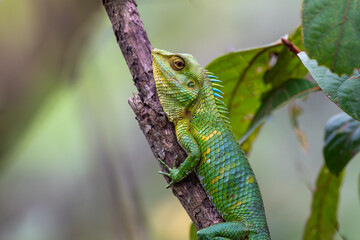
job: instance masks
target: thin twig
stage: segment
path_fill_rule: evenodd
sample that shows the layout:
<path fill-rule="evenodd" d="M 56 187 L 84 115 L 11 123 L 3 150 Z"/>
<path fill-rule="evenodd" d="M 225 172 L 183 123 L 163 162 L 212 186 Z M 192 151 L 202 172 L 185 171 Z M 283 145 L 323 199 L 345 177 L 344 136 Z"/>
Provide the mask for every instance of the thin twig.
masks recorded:
<path fill-rule="evenodd" d="M 296 55 L 301 52 L 299 48 L 290 41 L 289 40 L 285 38 L 281 38 L 282 43 L 292 52 Z"/>

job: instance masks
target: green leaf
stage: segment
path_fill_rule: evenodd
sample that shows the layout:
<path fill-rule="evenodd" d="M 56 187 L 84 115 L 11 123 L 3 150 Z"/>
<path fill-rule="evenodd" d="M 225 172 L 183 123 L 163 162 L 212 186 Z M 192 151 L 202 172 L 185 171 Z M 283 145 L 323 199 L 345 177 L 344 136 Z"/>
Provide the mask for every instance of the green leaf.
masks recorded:
<path fill-rule="evenodd" d="M 332 101 L 344 111 L 355 119 L 360 120 L 360 76 L 358 71 L 356 70 L 351 76 L 343 75 L 340 77 L 332 72 L 327 68 L 322 66 L 318 66 L 316 60 L 309 59 L 309 58 L 305 52 L 298 53 L 300 59 L 324 92 L 330 99 Z"/>
<path fill-rule="evenodd" d="M 267 46 L 243 51 L 234 52 L 221 56 L 210 63 L 206 68 L 220 78 L 223 82 L 224 101 L 229 109 L 229 115 L 233 132 L 238 139 L 243 136 L 253 120 L 256 113 L 263 103 L 262 100 L 266 94 L 279 86 L 291 78 L 302 78 L 307 72 L 300 62 L 298 58 L 294 55 L 284 46 L 278 42 Z M 255 138 L 259 130 L 259 126 L 256 131 L 252 131 L 252 133 L 242 145 L 246 153 L 251 148 L 252 142 Z M 301 35 L 299 30 L 289 38 L 291 41 L 301 44 Z"/>
<path fill-rule="evenodd" d="M 302 28 L 304 40 L 304 46 L 310 57 L 317 60 L 319 64 L 328 67 L 332 71 L 339 74 L 351 74 L 355 68 L 360 68 L 360 15 L 359 6 L 357 0 L 304 0 L 302 14 Z"/>
<path fill-rule="evenodd" d="M 283 47 L 278 43 L 262 47 L 243 51 L 233 52 L 222 56 L 216 59 L 209 64 L 206 69 L 218 76 L 222 81 L 224 96 L 223 100 L 229 109 L 229 114 L 233 131 L 237 138 L 243 135 L 252 120 L 254 112 L 261 106 L 261 95 L 272 88 L 269 84 L 264 83 L 263 78 L 264 74 L 269 68 L 270 55 L 275 52 L 279 53 Z"/>
<path fill-rule="evenodd" d="M 240 140 L 240 144 L 241 143 L 246 140 L 249 135 L 257 128 L 262 124 L 271 113 L 273 111 L 285 105 L 291 101 L 297 98 L 301 98 L 308 94 L 318 90 L 318 86 L 314 83 L 304 79 L 290 79 L 285 82 L 277 88 L 271 90 L 265 97 L 262 101 L 262 104 L 255 115 L 251 124 L 245 133 Z"/>
<path fill-rule="evenodd" d="M 198 240 L 197 235 L 197 229 L 196 229 L 194 224 L 192 223 L 191 222 L 190 229 L 190 240 Z"/>
<path fill-rule="evenodd" d="M 356 153 L 360 151 L 360 122 L 352 118 L 345 113 L 341 113 L 332 117 L 328 122 L 326 126 L 324 154 L 326 164 L 330 171 L 335 174 L 339 174 Z"/>
<path fill-rule="evenodd" d="M 274 88 L 280 85 L 289 79 L 294 78 L 301 78 L 305 76 L 308 72 L 296 55 L 290 51 L 287 47 L 283 47 L 279 54 L 276 64 L 268 71 L 264 74 L 264 81 L 267 83 L 271 83 Z M 302 42 L 301 31 L 301 27 L 298 27 L 294 33 L 289 39 L 294 45 L 301 49 L 303 48 Z"/>
<path fill-rule="evenodd" d="M 303 240 L 326 240 L 333 239 L 333 237 L 336 232 L 338 226 L 337 215 L 337 210 L 339 199 L 339 195 L 341 183 L 343 178 L 343 173 L 338 176 L 332 174 L 324 165 L 319 174 L 317 181 L 316 189 L 313 196 L 312 208 L 311 215 L 308 220 L 306 226 Z"/>

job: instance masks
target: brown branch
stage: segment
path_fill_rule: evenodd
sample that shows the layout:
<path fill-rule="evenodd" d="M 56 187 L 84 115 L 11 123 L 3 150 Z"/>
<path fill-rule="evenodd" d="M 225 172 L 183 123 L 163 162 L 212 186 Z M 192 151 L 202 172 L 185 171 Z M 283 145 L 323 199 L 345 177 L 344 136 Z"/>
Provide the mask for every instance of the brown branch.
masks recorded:
<path fill-rule="evenodd" d="M 281 38 L 282 43 L 292 52 L 297 56 L 297 54 L 301 52 L 300 49 L 289 40 L 285 38 Z"/>
<path fill-rule="evenodd" d="M 175 155 L 179 156 L 180 162 L 184 160 L 186 156 L 185 152 L 177 142 L 173 125 L 168 120 L 159 103 L 156 93 L 155 85 L 153 80 L 152 69 L 151 46 L 139 15 L 136 4 L 134 0 L 102 0 L 107 13 L 112 24 L 115 35 L 118 43 L 132 75 L 134 83 L 139 92 L 129 99 L 129 103 L 135 114 L 141 128 L 156 158 L 161 157 L 169 166 L 173 166 Z M 223 219 L 212 205 L 209 199 L 195 174 L 194 172 L 190 176 L 172 187 L 173 194 L 177 197 L 185 209 L 198 230 L 211 225 L 224 221 Z"/>

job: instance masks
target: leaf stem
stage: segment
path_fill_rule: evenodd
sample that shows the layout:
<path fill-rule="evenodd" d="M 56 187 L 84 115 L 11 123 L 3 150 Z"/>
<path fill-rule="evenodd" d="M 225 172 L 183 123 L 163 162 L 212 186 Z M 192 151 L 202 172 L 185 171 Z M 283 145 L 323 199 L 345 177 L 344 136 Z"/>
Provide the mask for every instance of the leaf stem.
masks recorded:
<path fill-rule="evenodd" d="M 296 55 L 301 52 L 300 49 L 289 40 L 285 38 L 281 38 L 281 41 L 283 45 L 284 45 L 292 52 Z"/>

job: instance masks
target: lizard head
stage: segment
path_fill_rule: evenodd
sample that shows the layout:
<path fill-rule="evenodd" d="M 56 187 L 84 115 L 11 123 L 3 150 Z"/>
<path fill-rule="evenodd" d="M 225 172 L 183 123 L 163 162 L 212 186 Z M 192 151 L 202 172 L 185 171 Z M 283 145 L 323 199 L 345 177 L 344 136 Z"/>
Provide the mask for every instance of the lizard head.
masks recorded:
<path fill-rule="evenodd" d="M 197 98 L 204 83 L 205 75 L 205 71 L 192 55 L 186 54 L 176 54 L 158 49 L 153 49 L 152 53 L 153 61 L 153 70 L 155 83 L 160 102 L 170 121 L 174 122 L 185 115 L 183 114 L 189 111 Z"/>

